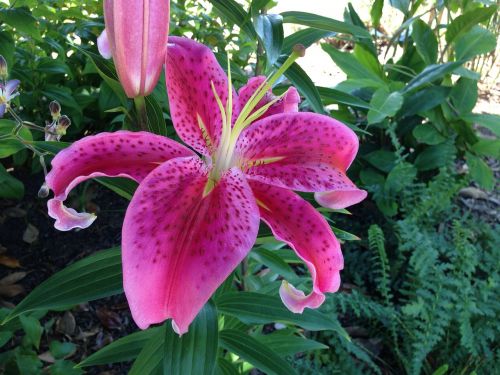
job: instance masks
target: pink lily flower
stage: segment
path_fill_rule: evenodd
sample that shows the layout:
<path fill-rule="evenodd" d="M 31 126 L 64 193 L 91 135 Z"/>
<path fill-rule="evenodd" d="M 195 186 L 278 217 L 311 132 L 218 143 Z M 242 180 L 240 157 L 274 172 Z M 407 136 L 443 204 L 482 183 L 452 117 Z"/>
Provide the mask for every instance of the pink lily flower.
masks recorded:
<path fill-rule="evenodd" d="M 104 0 L 104 11 L 106 28 L 97 40 L 100 53 L 106 58 L 114 58 L 117 71 L 120 81 L 128 97 L 132 98 L 146 96 L 152 92 L 158 81 L 164 62 L 168 37 L 170 0 Z"/>
<path fill-rule="evenodd" d="M 96 217 L 64 207 L 63 202 L 71 189 L 81 181 L 97 176 L 116 176 L 133 178 L 140 184 L 127 210 L 122 231 L 122 249 L 124 289 L 135 321 L 141 329 L 170 318 L 175 331 L 182 335 L 214 292 L 248 254 L 256 240 L 260 219 L 267 223 L 277 238 L 289 244 L 308 267 L 313 281 L 313 291 L 308 295 L 283 281 L 280 292 L 283 302 L 292 312 L 301 313 L 306 307 L 315 308 L 323 304 L 325 293 L 338 291 L 343 261 L 339 243 L 325 219 L 313 206 L 292 191 L 319 192 L 328 196 L 323 202 L 337 207 L 359 202 L 367 195 L 355 187 L 345 173 L 358 151 L 358 139 L 352 130 L 328 116 L 297 112 L 300 98 L 294 87 L 278 98 L 273 96 L 269 88 L 298 56 L 294 54 L 268 82 L 262 77 L 253 78 L 237 93 L 232 89 L 231 82 L 206 46 L 185 38 L 170 37 L 167 58 L 167 85 L 173 122 L 179 137 L 196 152 L 170 139 L 144 132 L 135 133 L 123 131 L 87 137 L 60 152 L 54 159 L 46 182 L 56 196 L 48 202 L 50 216 L 56 219 L 56 228 L 63 230 L 88 227 Z"/>

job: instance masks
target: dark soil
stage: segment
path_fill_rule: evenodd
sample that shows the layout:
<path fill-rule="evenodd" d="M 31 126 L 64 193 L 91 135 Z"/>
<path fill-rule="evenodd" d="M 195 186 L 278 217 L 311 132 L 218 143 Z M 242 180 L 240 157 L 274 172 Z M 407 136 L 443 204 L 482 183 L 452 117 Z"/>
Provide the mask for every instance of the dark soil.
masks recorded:
<path fill-rule="evenodd" d="M 0 254 L 9 259 L 20 263 L 19 267 L 12 263 L 9 268 L 0 262 L 0 280 L 10 274 L 17 272 L 27 272 L 26 276 L 16 283 L 21 285 L 24 292 L 12 297 L 0 297 L 0 303 L 5 307 L 12 307 L 28 294 L 36 286 L 66 266 L 99 250 L 106 249 L 120 244 L 122 222 L 128 202 L 114 193 L 94 182 L 81 185 L 74 196 L 69 199 L 69 205 L 75 208 L 84 205 L 88 211 L 96 211 L 99 217 L 92 226 L 85 230 L 66 232 L 57 231 L 53 226 L 54 220 L 47 215 L 46 199 L 38 199 L 37 193 L 44 176 L 34 176 L 27 173 L 22 173 L 15 176 L 25 183 L 26 192 L 23 201 L 0 200 Z M 41 323 L 53 323 L 43 337 L 39 353 L 47 351 L 50 340 L 70 341 L 77 345 L 77 352 L 68 359 L 77 362 L 93 353 L 110 342 L 138 329 L 133 322 L 124 296 L 120 295 L 74 307 L 69 312 L 49 313 Z M 102 366 L 98 368 L 87 368 L 89 374 L 127 374 L 128 363 L 111 366 Z M 20 342 L 22 335 L 18 335 L 10 344 L 1 350 L 11 348 Z"/>

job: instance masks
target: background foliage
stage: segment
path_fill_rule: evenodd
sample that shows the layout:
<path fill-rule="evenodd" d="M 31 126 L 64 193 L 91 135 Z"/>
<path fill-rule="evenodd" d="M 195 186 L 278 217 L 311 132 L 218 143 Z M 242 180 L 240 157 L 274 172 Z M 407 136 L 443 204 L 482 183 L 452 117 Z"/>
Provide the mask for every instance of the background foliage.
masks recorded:
<path fill-rule="evenodd" d="M 496 181 L 490 165 L 500 157 L 499 116 L 474 113 L 482 64 L 495 49 L 498 32 L 498 15 L 495 1 L 442 0 L 434 1 L 409 0 L 373 1 L 370 24 L 363 23 L 352 4 L 345 11 L 343 21 L 300 12 L 273 13 L 273 1 L 263 0 L 244 1 L 224 0 L 196 1 L 172 1 L 171 33 L 191 37 L 213 47 L 222 66 L 227 68 L 227 53 L 231 55 L 231 71 L 237 87 L 255 74 L 267 74 L 277 68 L 296 42 L 307 46 L 318 42 L 348 78 L 334 88 L 317 86 L 296 63 L 276 89 L 277 93 L 295 84 L 304 99 L 300 108 L 330 115 L 346 123 L 358 133 L 362 148 L 350 176 L 371 193 L 368 201 L 353 210 L 353 214 L 323 210 L 344 246 L 346 268 L 340 293 L 329 296 L 323 308 L 296 316 L 284 308 L 277 294 L 281 276 L 304 288 L 309 288 L 306 269 L 291 250 L 272 238 L 265 227 L 248 259 L 220 289 L 187 333 L 179 339 L 172 331 L 169 323 L 125 336 L 77 363 L 70 360 L 75 344 L 53 340 L 48 348 L 55 361 L 47 366 L 38 357 L 42 335 L 48 331 L 46 311 L 68 309 L 77 304 L 122 293 L 120 249 L 104 250 L 69 266 L 42 283 L 13 309 L 1 309 L 0 344 L 5 351 L 0 355 L 0 365 L 9 374 L 79 374 L 103 364 L 131 361 L 130 374 L 247 374 L 255 367 L 268 374 L 401 374 L 488 374 L 500 372 L 498 342 L 500 237 L 497 222 L 484 222 L 457 204 L 456 193 L 473 182 L 487 191 L 494 189 Z M 116 80 L 113 64 L 99 57 L 94 43 L 103 26 L 101 1 L 20 1 L 0 2 L 0 52 L 9 62 L 11 77 L 22 80 L 21 96 L 16 99 L 16 111 L 26 120 L 42 125 L 49 116 L 48 103 L 57 99 L 74 123 L 64 140 L 70 142 L 88 134 L 124 128 L 133 129 L 135 112 Z M 41 185 L 40 164 L 25 147 L 26 143 L 46 153 L 46 161 L 66 143 L 43 142 L 43 135 L 24 128 L 20 139 L 10 135 L 14 123 L 6 117 L 0 121 L 0 158 L 0 198 L 19 199 L 23 198 L 23 184 L 10 171 L 31 170 Z M 147 100 L 150 131 L 174 137 L 163 81 Z M 393 35 L 387 35 L 379 23 L 385 7 L 394 7 L 404 14 L 404 21 Z M 101 179 L 101 184 L 130 199 L 136 185 L 120 180 Z M 303 29 L 284 38 L 283 23 L 303 25 Z M 465 161 L 468 173 L 458 173 Z"/>

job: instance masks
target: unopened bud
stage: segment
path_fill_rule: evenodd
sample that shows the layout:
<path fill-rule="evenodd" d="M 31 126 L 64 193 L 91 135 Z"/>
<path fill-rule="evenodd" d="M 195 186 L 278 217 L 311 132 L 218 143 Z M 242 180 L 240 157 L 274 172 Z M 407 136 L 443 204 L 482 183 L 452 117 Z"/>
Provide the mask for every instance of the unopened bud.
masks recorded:
<path fill-rule="evenodd" d="M 3 56 L 1 54 L 0 57 L 0 79 L 5 80 L 7 79 L 8 75 L 8 67 L 7 62 Z"/>
<path fill-rule="evenodd" d="M 60 104 L 56 101 L 52 101 L 49 105 L 49 107 L 51 114 L 52 118 L 55 120 L 59 119 L 61 115 L 61 108 Z"/>
<path fill-rule="evenodd" d="M 71 121 L 68 116 L 64 115 L 59 118 L 56 128 L 56 133 L 59 135 L 65 135 L 66 133 L 67 128 L 71 125 Z"/>
<path fill-rule="evenodd" d="M 41 187 L 38 192 L 38 197 L 43 199 L 48 197 L 50 191 L 46 183 L 44 183 Z"/>
<path fill-rule="evenodd" d="M 293 52 L 297 54 L 300 57 L 304 57 L 306 52 L 306 49 L 304 45 L 300 44 L 295 44 L 293 48 Z"/>

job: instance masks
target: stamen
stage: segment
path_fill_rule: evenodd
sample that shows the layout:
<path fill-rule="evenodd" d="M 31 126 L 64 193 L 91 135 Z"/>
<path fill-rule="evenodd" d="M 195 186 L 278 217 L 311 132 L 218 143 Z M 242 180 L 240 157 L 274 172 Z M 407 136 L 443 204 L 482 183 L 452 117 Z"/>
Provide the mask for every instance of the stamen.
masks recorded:
<path fill-rule="evenodd" d="M 264 159 L 248 160 L 243 162 L 240 166 L 241 170 L 245 172 L 249 170 L 250 168 L 263 165 L 269 164 L 283 160 L 286 157 L 282 156 L 277 156 L 279 157 L 262 158 Z"/>
<path fill-rule="evenodd" d="M 198 125 L 202 133 L 202 135 L 207 145 L 207 147 L 210 151 L 212 148 L 213 144 L 208 131 L 200 115 L 198 113 L 197 115 Z"/>
<path fill-rule="evenodd" d="M 221 99 L 218 94 L 215 88 L 213 81 L 211 81 L 211 85 L 212 91 L 219 107 L 220 112 L 221 112 L 223 124 L 223 129 L 227 128 L 226 127 L 226 122 L 227 118 L 225 109 Z"/>

